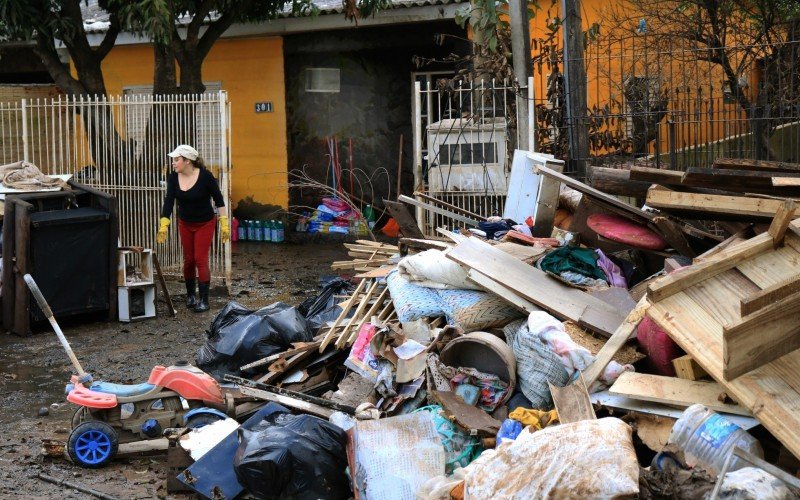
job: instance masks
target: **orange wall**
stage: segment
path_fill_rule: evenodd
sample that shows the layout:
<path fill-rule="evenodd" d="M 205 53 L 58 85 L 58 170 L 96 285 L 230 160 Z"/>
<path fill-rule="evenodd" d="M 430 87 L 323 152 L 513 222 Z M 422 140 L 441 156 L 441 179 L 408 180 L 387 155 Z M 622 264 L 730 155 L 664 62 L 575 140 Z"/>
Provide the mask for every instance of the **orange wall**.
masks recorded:
<path fill-rule="evenodd" d="M 231 105 L 231 156 L 232 160 L 231 183 L 231 204 L 234 208 L 238 202 L 248 197 L 259 203 L 288 207 L 287 174 L 287 145 L 283 56 L 283 43 L 280 37 L 219 40 L 204 61 L 202 78 L 207 82 L 220 82 L 223 90 L 227 91 Z M 121 95 L 125 86 L 153 85 L 153 54 L 151 45 L 116 46 L 102 63 L 108 95 Z M 272 102 L 274 111 L 270 113 L 254 113 L 255 102 Z"/>

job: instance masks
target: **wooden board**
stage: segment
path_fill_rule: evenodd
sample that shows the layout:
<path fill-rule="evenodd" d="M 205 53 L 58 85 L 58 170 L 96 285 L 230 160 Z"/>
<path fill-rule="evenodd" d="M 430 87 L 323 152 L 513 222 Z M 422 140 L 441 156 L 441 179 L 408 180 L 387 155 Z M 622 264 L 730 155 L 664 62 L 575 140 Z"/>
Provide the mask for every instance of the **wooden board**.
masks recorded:
<path fill-rule="evenodd" d="M 479 437 L 492 437 L 496 435 L 500 428 L 501 422 L 495 419 L 484 411 L 474 406 L 468 404 L 459 396 L 453 392 L 435 391 L 431 394 L 441 405 L 448 419 L 454 420 L 457 425 L 465 430 L 470 435 L 475 435 Z"/>
<path fill-rule="evenodd" d="M 717 158 L 713 163 L 712 167 L 722 169 L 747 170 L 772 171 L 800 171 L 800 164 L 794 163 L 775 161 L 756 160 L 740 158 Z"/>
<path fill-rule="evenodd" d="M 697 403 L 702 404 L 715 411 L 750 416 L 750 411 L 736 404 L 725 403 L 726 390 L 723 386 L 715 382 L 695 381 L 671 377 L 632 372 L 624 372 L 609 389 L 609 393 L 630 398 L 683 407 L 687 407 Z"/>
<path fill-rule="evenodd" d="M 539 269 L 524 263 L 487 243 L 469 237 L 447 253 L 447 257 L 494 280 L 518 295 L 562 319 L 569 319 L 609 337 L 624 319 L 618 311 L 602 301 L 582 291 L 565 285 L 555 280 Z"/>
<path fill-rule="evenodd" d="M 444 209 L 428 203 L 422 202 L 410 197 L 401 194 L 398 198 L 399 201 L 424 209 L 437 214 L 445 216 L 467 225 L 474 227 L 478 225 L 478 221 Z M 407 235 L 403 234 L 406 236 L 420 238 L 425 236 L 419 235 L 420 236 Z"/>
<path fill-rule="evenodd" d="M 598 353 L 594 361 L 583 373 L 583 378 L 589 388 L 602 374 L 605 368 L 614 356 L 630 338 L 636 328 L 643 318 L 646 311 L 650 305 L 645 296 L 643 296 L 632 311 L 628 315 Z"/>
<path fill-rule="evenodd" d="M 797 172 L 763 172 L 747 170 L 712 169 L 689 167 L 683 175 L 682 185 L 687 186 L 700 187 L 745 193 L 764 193 L 776 196 L 792 196 L 800 194 L 800 189 L 796 187 L 777 187 L 772 184 L 772 177 L 790 177 L 797 176 Z"/>
<path fill-rule="evenodd" d="M 406 206 L 401 203 L 384 200 L 384 205 L 391 216 L 394 218 L 398 225 L 403 236 L 410 238 L 417 238 L 424 239 L 425 237 L 414 218 L 409 212 Z"/>
<path fill-rule="evenodd" d="M 783 202 L 781 200 L 740 196 L 732 196 L 690 193 L 651 188 L 648 192 L 646 201 L 648 206 L 680 215 L 689 215 L 696 219 L 710 219 L 717 220 L 728 219 L 737 220 L 752 219 L 761 220 L 773 218 Z"/>
<path fill-rule="evenodd" d="M 536 237 L 549 237 L 553 229 L 556 211 L 558 207 L 558 202 L 560 190 L 560 181 L 551 177 L 546 177 L 542 179 L 541 184 L 536 201 L 536 213 L 534 226 L 532 230 L 532 235 Z M 564 164 L 563 160 L 547 159 L 545 165 L 554 171 L 559 172 L 563 172 Z"/>
<path fill-rule="evenodd" d="M 672 363 L 678 378 L 695 381 L 703 378 L 708 377 L 708 373 L 689 355 L 685 355 L 674 359 L 673 358 Z"/>

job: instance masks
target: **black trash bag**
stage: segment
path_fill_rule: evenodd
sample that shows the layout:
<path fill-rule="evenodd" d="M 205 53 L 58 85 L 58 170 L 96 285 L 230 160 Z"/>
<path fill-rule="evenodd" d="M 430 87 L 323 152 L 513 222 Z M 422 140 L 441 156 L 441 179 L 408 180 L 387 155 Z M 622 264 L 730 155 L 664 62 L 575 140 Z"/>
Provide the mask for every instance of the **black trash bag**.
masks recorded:
<path fill-rule="evenodd" d="M 352 287 L 348 280 L 336 277 L 328 281 L 323 287 L 322 291 L 315 297 L 307 299 L 298 306 L 298 310 L 306 318 L 310 331 L 317 331 L 329 321 L 335 321 L 341 312 L 341 308 L 337 304 L 342 300 L 336 298 L 336 295 L 346 295 Z"/>
<path fill-rule="evenodd" d="M 334 424 L 310 415 L 295 415 L 280 412 L 270 414 L 250 431 L 239 428 L 239 446 L 234 457 L 234 466 L 239 483 L 258 499 L 349 499 L 352 495 L 350 484 L 344 470 L 348 467 L 346 452 L 347 435 L 343 430 Z"/>
<path fill-rule="evenodd" d="M 219 381 L 226 374 L 241 375 L 240 366 L 289 349 L 296 342 L 311 342 L 313 338 L 305 319 L 296 308 L 281 302 L 275 303 L 255 311 L 250 310 L 232 300 L 216 315 L 207 334 L 207 340 L 197 353 L 196 365 Z"/>

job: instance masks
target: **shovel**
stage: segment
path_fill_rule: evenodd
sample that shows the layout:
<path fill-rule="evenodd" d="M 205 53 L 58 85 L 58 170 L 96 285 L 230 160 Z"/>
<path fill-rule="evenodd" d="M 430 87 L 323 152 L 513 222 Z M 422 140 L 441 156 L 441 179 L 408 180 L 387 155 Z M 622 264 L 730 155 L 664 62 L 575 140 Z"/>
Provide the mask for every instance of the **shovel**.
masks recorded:
<path fill-rule="evenodd" d="M 60 341 L 74 367 L 77 371 L 81 382 L 85 384 L 91 381 L 91 375 L 87 374 L 83 369 L 70 346 L 66 338 L 55 319 L 51 309 L 45 299 L 38 286 L 30 274 L 25 274 L 24 279 L 27 285 L 42 311 L 47 318 Z"/>

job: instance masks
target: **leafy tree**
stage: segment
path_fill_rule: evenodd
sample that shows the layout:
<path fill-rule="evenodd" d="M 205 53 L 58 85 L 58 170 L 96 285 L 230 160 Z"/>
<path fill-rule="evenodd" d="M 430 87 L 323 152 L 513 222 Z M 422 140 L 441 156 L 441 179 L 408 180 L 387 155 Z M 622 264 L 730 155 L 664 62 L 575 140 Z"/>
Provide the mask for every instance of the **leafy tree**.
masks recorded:
<path fill-rule="evenodd" d="M 622 39 L 638 36 L 639 53 L 672 55 L 682 77 L 699 89 L 702 81 L 709 81 L 710 72 L 692 70 L 698 61 L 705 62 L 723 77 L 717 88 L 723 88 L 745 114 L 749 122 L 755 148 L 754 157 L 761 159 L 771 159 L 776 156 L 770 145 L 770 138 L 778 125 L 798 118 L 792 111 L 800 102 L 800 3 L 795 0 L 629 0 L 623 7 L 609 12 L 604 20 L 607 30 Z M 752 75 L 760 75 L 756 82 Z"/>

